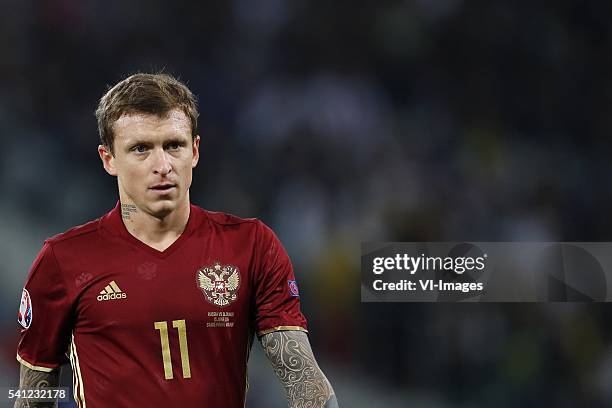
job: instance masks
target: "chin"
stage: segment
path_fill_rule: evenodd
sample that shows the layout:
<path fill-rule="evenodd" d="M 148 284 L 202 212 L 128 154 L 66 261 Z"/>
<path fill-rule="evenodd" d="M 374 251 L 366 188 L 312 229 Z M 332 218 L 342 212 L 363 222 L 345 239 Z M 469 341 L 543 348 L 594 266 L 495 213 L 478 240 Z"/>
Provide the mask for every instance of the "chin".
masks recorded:
<path fill-rule="evenodd" d="M 176 203 L 172 200 L 161 200 L 151 204 L 149 208 L 154 216 L 158 218 L 162 218 L 169 214 L 177 208 Z"/>

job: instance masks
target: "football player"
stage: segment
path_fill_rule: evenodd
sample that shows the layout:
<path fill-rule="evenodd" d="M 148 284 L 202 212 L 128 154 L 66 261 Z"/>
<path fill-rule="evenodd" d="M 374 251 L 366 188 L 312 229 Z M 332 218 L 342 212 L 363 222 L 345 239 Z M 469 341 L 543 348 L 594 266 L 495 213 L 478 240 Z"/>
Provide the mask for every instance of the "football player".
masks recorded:
<path fill-rule="evenodd" d="M 285 389 L 289 407 L 338 407 L 333 389 L 316 362 L 308 341 L 306 321 L 300 310 L 300 297 L 289 256 L 272 230 L 257 219 L 245 219 L 223 213 L 207 211 L 191 203 L 189 193 L 193 170 L 199 159 L 198 112 L 194 95 L 183 83 L 166 74 L 133 74 L 110 88 L 101 99 L 96 112 L 101 143 L 97 149 L 105 171 L 117 179 L 119 199 L 115 208 L 100 218 L 48 239 L 34 262 L 24 287 L 18 319 L 22 327 L 17 354 L 21 367 L 20 388 L 58 385 L 58 367 L 69 357 L 72 366 L 75 401 L 79 407 L 195 406 L 233 408 L 244 407 L 247 388 L 247 362 L 253 339 L 256 335 Z M 27 406 L 23 399 L 15 406 Z"/>

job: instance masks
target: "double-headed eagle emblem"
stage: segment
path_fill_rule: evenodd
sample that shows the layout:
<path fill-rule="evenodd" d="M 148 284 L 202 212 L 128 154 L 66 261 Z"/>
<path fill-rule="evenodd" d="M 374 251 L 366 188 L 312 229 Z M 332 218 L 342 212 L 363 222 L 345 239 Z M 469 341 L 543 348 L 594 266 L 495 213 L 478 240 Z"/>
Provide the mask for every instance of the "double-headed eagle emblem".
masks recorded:
<path fill-rule="evenodd" d="M 199 287 L 201 288 L 207 301 L 219 307 L 225 307 L 237 299 L 237 290 L 240 284 L 240 276 L 238 268 L 231 265 L 222 265 L 217 262 L 211 267 L 204 267 L 199 270 L 197 279 Z"/>

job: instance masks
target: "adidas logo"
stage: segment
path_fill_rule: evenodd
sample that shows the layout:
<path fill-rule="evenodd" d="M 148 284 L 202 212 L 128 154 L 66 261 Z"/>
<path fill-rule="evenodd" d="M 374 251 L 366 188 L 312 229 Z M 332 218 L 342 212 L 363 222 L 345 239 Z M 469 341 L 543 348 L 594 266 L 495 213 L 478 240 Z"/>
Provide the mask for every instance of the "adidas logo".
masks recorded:
<path fill-rule="evenodd" d="M 103 289 L 97 297 L 97 301 L 103 301 L 119 299 L 124 299 L 127 297 L 127 293 L 122 292 L 114 280 L 113 280 Z"/>

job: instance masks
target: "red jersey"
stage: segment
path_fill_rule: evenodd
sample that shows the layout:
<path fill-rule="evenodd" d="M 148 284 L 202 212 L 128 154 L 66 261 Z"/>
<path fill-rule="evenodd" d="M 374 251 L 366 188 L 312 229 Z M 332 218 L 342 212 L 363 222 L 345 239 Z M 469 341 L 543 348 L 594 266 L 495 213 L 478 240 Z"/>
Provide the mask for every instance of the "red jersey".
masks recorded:
<path fill-rule="evenodd" d="M 69 356 L 73 369 L 75 399 L 79 407 L 193 406 L 210 407 L 244 407 L 247 386 L 246 366 L 254 333 L 261 335 L 274 330 L 306 330 L 306 321 L 300 310 L 299 297 L 290 260 L 275 234 L 260 221 L 207 211 L 192 205 L 185 230 L 177 240 L 163 252 L 153 249 L 130 234 L 124 226 L 118 206 L 101 218 L 47 240 L 31 269 L 24 288 L 19 315 L 22 326 L 17 358 L 23 364 L 34 369 L 49 371 L 61 365 Z"/>

